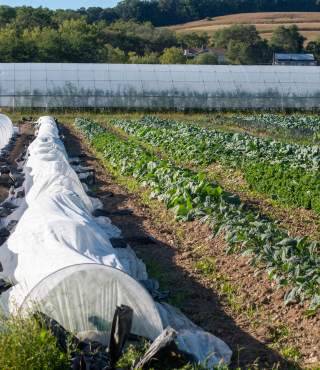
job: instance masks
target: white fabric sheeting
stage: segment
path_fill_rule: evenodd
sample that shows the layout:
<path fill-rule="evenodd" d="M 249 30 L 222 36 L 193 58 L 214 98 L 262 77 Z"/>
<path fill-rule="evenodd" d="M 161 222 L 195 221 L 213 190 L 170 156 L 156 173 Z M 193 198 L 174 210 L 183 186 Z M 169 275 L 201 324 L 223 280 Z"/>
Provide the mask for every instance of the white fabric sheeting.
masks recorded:
<path fill-rule="evenodd" d="M 3 114 L 0 114 L 0 150 L 4 148 L 9 142 L 14 132 L 14 129 L 11 121 L 10 118 Z"/>
<path fill-rule="evenodd" d="M 24 167 L 25 179 L 24 185 L 26 198 L 17 202 L 18 207 L 7 219 L 20 219 L 14 232 L 0 249 L 0 260 L 4 269 L 0 276 L 15 282 L 15 286 L 0 296 L 0 304 L 6 313 L 14 312 L 22 307 L 26 312 L 35 304 L 43 312 L 54 318 L 68 330 L 77 333 L 82 337 L 87 335 L 102 339 L 107 342 L 106 334 L 110 328 L 113 313 L 117 305 L 126 304 L 134 309 L 133 333 L 153 339 L 168 325 L 178 330 L 178 348 L 189 353 L 201 363 L 206 362 L 212 367 L 222 361 L 228 363 L 232 353 L 228 346 L 219 339 L 196 326 L 179 311 L 166 304 L 155 304 L 150 296 L 137 281 L 148 279 L 145 266 L 130 247 L 115 249 L 110 242 L 110 237 L 119 237 L 121 233 L 106 217 L 92 217 L 92 211 L 102 203 L 96 199 L 88 197 L 76 173 L 70 165 L 54 119 L 50 117 L 41 117 L 38 122 L 37 137 L 28 148 L 28 158 Z"/>

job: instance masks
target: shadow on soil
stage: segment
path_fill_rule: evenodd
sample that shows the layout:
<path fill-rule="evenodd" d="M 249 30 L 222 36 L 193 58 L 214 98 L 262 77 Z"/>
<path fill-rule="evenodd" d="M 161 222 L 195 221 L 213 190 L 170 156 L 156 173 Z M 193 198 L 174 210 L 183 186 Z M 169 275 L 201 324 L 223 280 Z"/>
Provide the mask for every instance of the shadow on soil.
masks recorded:
<path fill-rule="evenodd" d="M 147 266 L 151 267 L 149 271 L 150 275 L 160 275 L 164 278 L 166 287 L 170 287 L 170 292 L 176 299 L 176 303 L 185 314 L 198 325 L 222 339 L 233 349 L 233 356 L 231 369 L 239 368 L 244 369 L 299 369 L 299 367 L 281 357 L 279 353 L 269 348 L 266 344 L 259 341 L 243 330 L 234 322 L 233 318 L 224 311 L 218 296 L 195 280 L 182 268 L 175 263 L 175 256 L 179 252 L 163 242 L 156 239 L 149 242 L 134 242 L 135 237 L 148 239 L 149 234 L 145 231 L 144 221 L 147 217 L 136 216 L 135 211 L 132 215 L 114 216 L 110 217 L 113 223 L 121 229 L 124 237 L 132 240 L 131 245 L 139 257 L 143 259 Z M 101 198 L 111 190 L 113 195 L 104 201 L 105 210 L 112 212 L 122 209 L 128 209 L 128 200 L 131 196 L 116 191 L 117 187 L 111 182 L 103 180 L 97 176 L 97 182 L 95 186 L 96 195 Z M 64 125 L 63 131 L 67 151 L 70 157 L 79 155 L 83 150 L 80 140 Z M 97 159 L 96 166 L 101 166 Z"/>
<path fill-rule="evenodd" d="M 20 135 L 16 138 L 8 155 L 7 159 L 0 159 L 0 166 L 9 166 L 11 170 L 16 168 L 16 160 L 21 153 L 27 148 L 32 140 L 32 130 L 30 125 L 26 124 L 21 127 Z M 10 189 L 10 185 L 6 186 L 0 183 L 0 202 L 4 201 L 7 197 Z"/>

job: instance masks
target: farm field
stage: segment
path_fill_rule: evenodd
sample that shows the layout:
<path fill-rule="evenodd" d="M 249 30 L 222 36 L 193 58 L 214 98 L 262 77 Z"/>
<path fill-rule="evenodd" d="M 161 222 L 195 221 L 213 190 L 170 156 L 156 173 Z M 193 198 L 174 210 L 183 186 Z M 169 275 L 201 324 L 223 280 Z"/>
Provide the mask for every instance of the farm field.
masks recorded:
<path fill-rule="evenodd" d="M 151 276 L 159 280 L 161 289 L 170 291 L 169 302 L 180 308 L 195 323 L 224 340 L 234 352 L 231 368 L 287 369 L 300 368 L 316 369 L 320 364 L 319 332 L 320 328 L 319 249 L 320 230 L 319 221 L 320 191 L 318 185 L 320 160 L 319 141 L 320 122 L 318 116 L 309 114 L 288 115 L 224 113 L 214 114 L 191 114 L 93 113 L 83 112 L 52 113 L 59 121 L 69 156 L 79 151 L 87 154 L 87 165 L 95 168 L 97 181 L 89 190 L 101 199 L 107 212 L 130 209 L 132 214 L 110 216 L 112 223 L 121 229 L 135 251 L 145 262 Z M 30 115 L 37 117 L 37 113 L 14 112 L 9 116 L 23 124 Z"/>
<path fill-rule="evenodd" d="M 274 29 L 280 26 L 288 26 L 294 24 L 298 26 L 300 32 L 307 40 L 307 42 L 317 39 L 320 35 L 320 26 L 319 17 L 320 13 L 316 12 L 287 12 L 283 13 L 279 12 L 268 12 L 264 13 L 252 13 L 236 14 L 212 18 L 211 20 L 206 19 L 168 27 L 178 32 L 206 32 L 210 34 L 219 29 L 231 26 L 233 24 L 250 24 L 255 25 L 263 38 L 269 39 Z"/>

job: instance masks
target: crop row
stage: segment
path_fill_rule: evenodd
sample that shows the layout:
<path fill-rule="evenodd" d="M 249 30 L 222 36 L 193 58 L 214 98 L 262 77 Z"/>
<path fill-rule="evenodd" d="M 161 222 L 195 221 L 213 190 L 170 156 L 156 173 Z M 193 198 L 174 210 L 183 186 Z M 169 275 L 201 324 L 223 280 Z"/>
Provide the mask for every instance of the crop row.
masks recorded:
<path fill-rule="evenodd" d="M 319 244 L 315 242 L 310 242 L 306 238 L 298 239 L 290 238 L 286 232 L 276 226 L 273 222 L 262 217 L 242 204 L 237 196 L 224 191 L 218 184 L 208 181 L 204 174 L 178 167 L 171 162 L 159 158 L 132 140 L 125 140 L 114 134 L 102 128 L 95 122 L 81 118 L 77 118 L 75 123 L 77 128 L 89 139 L 94 149 L 119 173 L 126 176 L 133 176 L 142 187 L 148 187 L 152 197 L 164 202 L 168 208 L 173 210 L 177 218 L 183 221 L 199 218 L 208 223 L 214 233 L 223 232 L 225 238 L 229 245 L 228 252 L 239 251 L 251 256 L 254 263 L 261 262 L 266 266 L 269 276 L 280 285 L 288 287 L 285 299 L 287 303 L 300 299 L 311 298 L 310 310 L 316 310 L 320 305 L 320 293 L 319 289 L 320 275 L 319 267 L 320 263 Z"/>
<path fill-rule="evenodd" d="M 314 135 L 320 133 L 320 117 L 315 115 L 285 115 L 266 113 L 261 114 L 257 114 L 249 115 L 241 114 L 243 115 L 232 115 L 228 117 L 232 122 L 253 128 L 260 129 L 283 129 L 294 132 L 301 135 Z"/>
<path fill-rule="evenodd" d="M 297 205 L 320 212 L 320 148 L 315 146 L 305 146 L 294 144 L 287 144 L 268 139 L 259 138 L 247 134 L 219 132 L 176 121 L 147 116 L 139 120 L 113 120 L 112 124 L 139 139 L 162 150 L 169 155 L 171 159 L 181 164 L 202 165 L 206 166 L 214 162 L 219 162 L 225 165 L 241 169 L 247 182 L 252 188 L 284 203 Z"/>
<path fill-rule="evenodd" d="M 179 146 L 176 156 L 178 159 L 184 157 L 187 150 L 189 153 L 187 160 L 194 163 L 203 163 L 210 164 L 214 159 L 219 159 L 237 165 L 250 160 L 285 164 L 291 167 L 298 168 L 304 168 L 309 171 L 320 169 L 320 148 L 317 146 L 306 146 L 279 142 L 274 140 L 257 137 L 244 133 L 229 133 L 206 129 L 187 123 L 150 116 L 146 116 L 139 120 L 113 120 L 113 124 L 119 126 L 129 133 L 144 136 L 155 145 L 164 145 L 171 150 L 176 151 L 177 139 Z"/>

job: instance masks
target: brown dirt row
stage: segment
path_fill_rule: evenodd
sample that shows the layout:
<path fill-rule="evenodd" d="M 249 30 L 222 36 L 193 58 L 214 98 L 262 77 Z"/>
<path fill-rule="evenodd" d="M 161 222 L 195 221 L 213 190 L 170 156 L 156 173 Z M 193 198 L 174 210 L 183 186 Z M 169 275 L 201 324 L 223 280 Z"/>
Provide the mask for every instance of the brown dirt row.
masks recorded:
<path fill-rule="evenodd" d="M 10 151 L 9 156 L 7 162 L 9 165 L 13 166 L 17 165 L 15 161 L 18 156 L 23 150 L 27 144 L 29 140 L 29 135 L 33 134 L 29 124 L 24 124 L 20 126 L 20 135 L 17 139 L 12 150 Z M 9 190 L 7 187 L 0 185 L 0 202 L 1 202 L 7 198 Z"/>
<path fill-rule="evenodd" d="M 306 306 L 302 305 L 285 306 L 283 302 L 284 289 L 277 290 L 264 273 L 257 273 L 244 257 L 225 254 L 226 244 L 221 236 L 213 238 L 208 227 L 197 222 L 176 223 L 163 207 L 157 203 L 144 200 L 141 193 L 128 191 L 126 187 L 118 184 L 119 180 L 106 171 L 99 160 L 93 156 L 87 160 L 87 164 L 95 168 L 97 177 L 96 193 L 103 201 L 105 209 L 112 211 L 119 209 L 133 209 L 133 215 L 111 217 L 112 222 L 120 227 L 125 237 L 131 239 L 138 236 L 149 235 L 153 237 L 156 243 L 132 242 L 132 246 L 136 252 L 149 266 L 151 273 L 155 273 L 170 289 L 173 299 L 192 320 L 228 343 L 234 351 L 234 355 L 232 367 L 268 369 L 275 367 L 282 369 L 300 368 L 285 358 L 296 358 L 304 368 L 317 368 L 320 363 L 320 313 L 312 317 L 304 315 Z M 71 155 L 76 155 L 81 150 L 91 154 L 83 139 L 69 127 L 64 127 L 67 149 Z M 214 272 L 205 275 L 199 267 L 199 261 L 214 261 Z M 110 192 L 114 195 L 111 197 L 103 197 Z"/>

